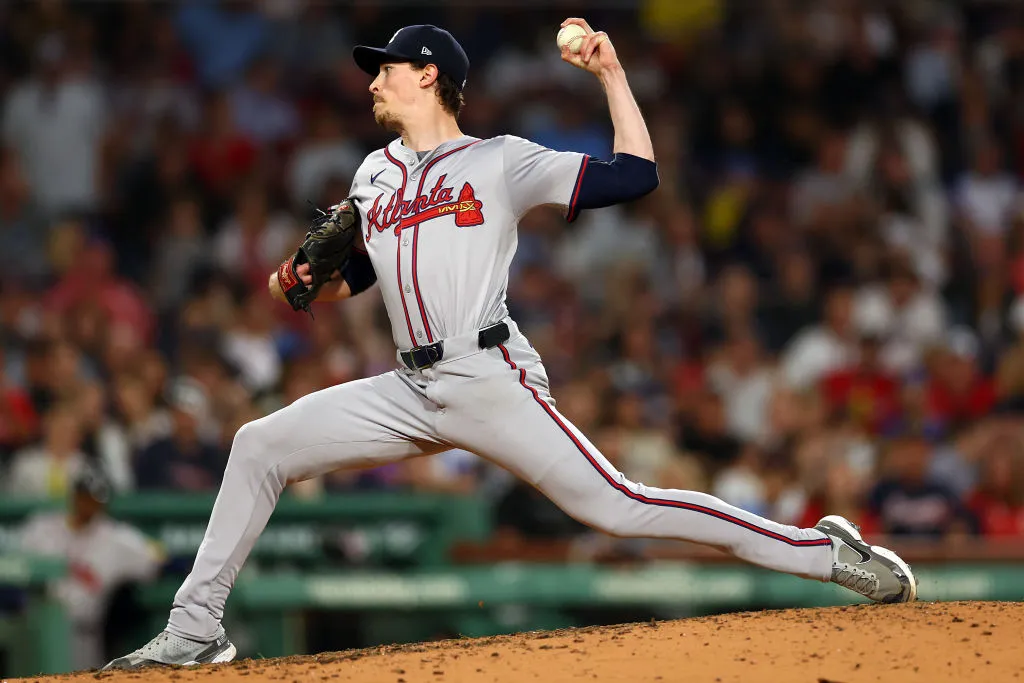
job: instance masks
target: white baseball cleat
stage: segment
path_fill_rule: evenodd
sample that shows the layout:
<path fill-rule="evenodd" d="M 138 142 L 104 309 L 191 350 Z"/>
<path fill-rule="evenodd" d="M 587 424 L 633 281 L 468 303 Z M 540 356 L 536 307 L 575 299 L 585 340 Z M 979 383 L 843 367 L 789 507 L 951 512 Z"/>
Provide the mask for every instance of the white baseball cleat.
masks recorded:
<path fill-rule="evenodd" d="M 201 664 L 223 663 L 232 661 L 236 654 L 236 649 L 223 632 L 214 640 L 205 642 L 195 641 L 171 634 L 165 630 L 141 648 L 125 656 L 113 660 L 103 667 L 101 671 L 121 669 L 138 669 L 151 666 L 168 665 L 191 666 Z"/>
<path fill-rule="evenodd" d="M 833 544 L 833 556 L 832 581 L 877 602 L 886 603 L 913 602 L 917 595 L 917 581 L 909 565 L 890 550 L 865 543 L 859 531 L 859 527 L 841 516 L 830 515 L 822 518 L 814 527 L 829 536 Z"/>

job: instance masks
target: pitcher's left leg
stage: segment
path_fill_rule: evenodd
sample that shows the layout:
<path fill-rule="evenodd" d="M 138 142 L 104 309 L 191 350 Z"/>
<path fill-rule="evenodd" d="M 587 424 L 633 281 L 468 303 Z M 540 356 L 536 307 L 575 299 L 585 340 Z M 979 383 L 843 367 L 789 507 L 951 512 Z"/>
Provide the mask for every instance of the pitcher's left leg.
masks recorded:
<path fill-rule="evenodd" d="M 484 375 L 469 382 L 441 380 L 439 397 L 443 395 L 444 417 L 438 424 L 440 436 L 504 467 L 537 487 L 567 514 L 585 524 L 614 536 L 678 539 L 719 547 L 744 560 L 776 570 L 828 582 L 832 567 L 832 541 L 824 532 L 780 524 L 751 514 L 704 493 L 653 488 L 628 480 L 556 409 L 547 389 L 546 372 L 531 347 L 514 341 L 452 365 L 474 365 L 470 375 Z"/>
<path fill-rule="evenodd" d="M 718 547 L 746 561 L 778 571 L 827 582 L 833 580 L 839 541 L 834 529 L 805 529 L 773 522 L 730 505 L 710 495 L 698 492 L 660 489 L 629 481 L 557 410 L 547 391 L 546 373 L 532 349 L 525 343 L 518 345 L 513 341 L 492 351 L 506 368 L 466 383 L 455 378 L 444 388 L 445 416 L 438 426 L 442 437 L 503 466 L 537 487 L 571 517 L 614 536 L 678 539 Z M 481 354 L 468 362 L 480 367 L 484 361 Z M 472 374 L 483 374 L 479 367 Z"/>

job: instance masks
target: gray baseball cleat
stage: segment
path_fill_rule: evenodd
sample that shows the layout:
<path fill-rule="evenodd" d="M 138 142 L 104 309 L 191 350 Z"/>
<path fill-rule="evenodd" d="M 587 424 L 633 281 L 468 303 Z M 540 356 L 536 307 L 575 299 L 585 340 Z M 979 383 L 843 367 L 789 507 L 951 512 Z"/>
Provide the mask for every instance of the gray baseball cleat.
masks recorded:
<path fill-rule="evenodd" d="M 815 525 L 816 529 L 826 534 L 833 541 L 833 556 L 832 581 L 877 602 L 888 603 L 913 602 L 917 595 L 917 581 L 908 564 L 890 550 L 865 543 L 859 531 L 859 527 L 841 516 L 830 515 L 823 518 Z"/>
<path fill-rule="evenodd" d="M 193 665 L 230 662 L 235 658 L 236 648 L 227 638 L 222 629 L 216 640 L 204 642 L 195 641 L 171 634 L 166 631 L 162 632 L 143 647 L 125 656 L 113 660 L 103 667 L 101 671 L 133 669 L 162 665 L 176 665 L 189 666 Z"/>

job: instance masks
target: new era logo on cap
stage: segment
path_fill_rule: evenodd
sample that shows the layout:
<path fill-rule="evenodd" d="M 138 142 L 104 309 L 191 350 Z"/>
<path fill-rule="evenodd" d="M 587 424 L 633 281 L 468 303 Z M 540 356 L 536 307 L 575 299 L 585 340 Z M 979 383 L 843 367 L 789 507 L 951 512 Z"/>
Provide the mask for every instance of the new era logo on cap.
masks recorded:
<path fill-rule="evenodd" d="M 421 54 L 424 55 L 430 55 L 434 54 L 430 51 L 430 49 L 424 46 L 421 50 Z"/>

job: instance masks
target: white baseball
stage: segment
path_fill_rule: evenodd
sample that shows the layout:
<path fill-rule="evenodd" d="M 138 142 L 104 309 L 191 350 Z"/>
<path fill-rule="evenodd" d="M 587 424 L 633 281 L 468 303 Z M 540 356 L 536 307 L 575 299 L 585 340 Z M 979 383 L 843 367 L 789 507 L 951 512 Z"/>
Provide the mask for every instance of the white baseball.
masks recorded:
<path fill-rule="evenodd" d="M 579 53 L 582 43 L 582 39 L 586 34 L 586 30 L 581 26 L 577 24 L 569 24 L 559 30 L 555 41 L 560 49 L 567 45 L 570 52 L 574 54 Z"/>

